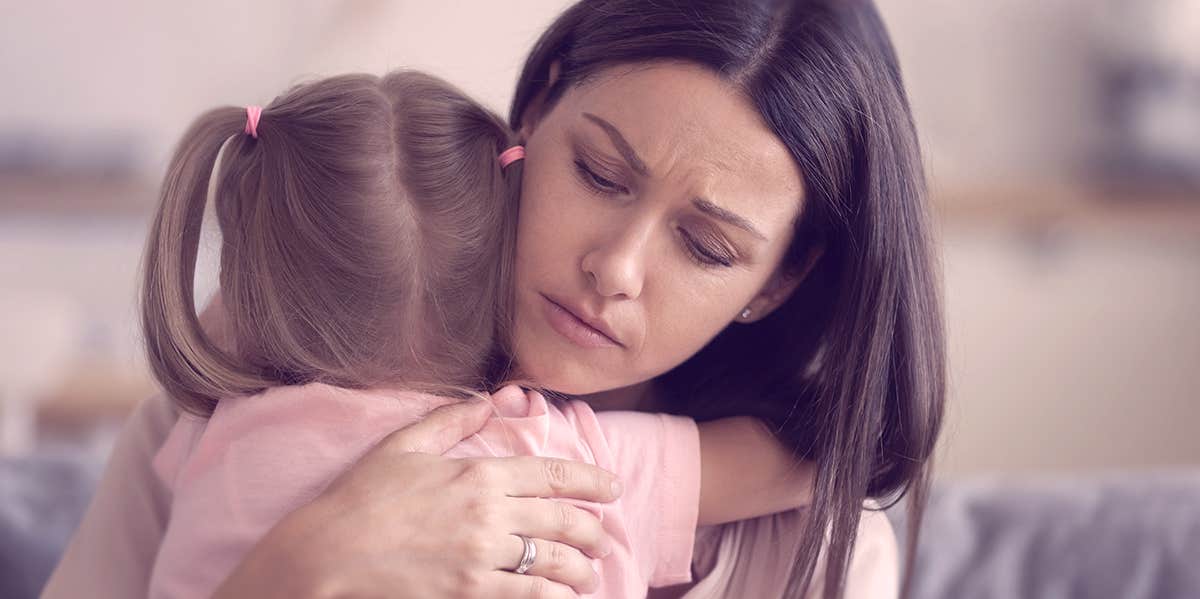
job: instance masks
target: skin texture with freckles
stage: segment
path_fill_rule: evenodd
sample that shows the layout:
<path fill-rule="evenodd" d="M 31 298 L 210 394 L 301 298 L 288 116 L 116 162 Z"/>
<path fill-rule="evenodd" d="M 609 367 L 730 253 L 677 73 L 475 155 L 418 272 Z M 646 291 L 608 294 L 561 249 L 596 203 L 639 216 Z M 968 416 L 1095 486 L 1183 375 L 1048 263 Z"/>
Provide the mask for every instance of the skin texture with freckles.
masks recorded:
<path fill-rule="evenodd" d="M 800 279 L 783 275 L 780 266 L 803 202 L 803 177 L 783 144 L 766 126 L 744 95 L 708 69 L 687 63 L 659 62 L 634 66 L 615 66 L 569 90 L 539 119 L 527 121 L 521 132 L 527 151 L 520 208 L 516 280 L 517 307 L 513 346 L 523 374 L 552 389 L 592 398 L 597 409 L 635 408 L 638 389 L 698 351 L 749 306 L 756 321 L 783 302 Z M 544 315 L 548 295 L 589 321 L 602 320 L 620 346 L 580 347 L 555 330 Z M 625 144 L 641 161 L 631 164 L 619 149 Z M 717 215 L 730 212 L 743 222 L 740 226 Z"/>

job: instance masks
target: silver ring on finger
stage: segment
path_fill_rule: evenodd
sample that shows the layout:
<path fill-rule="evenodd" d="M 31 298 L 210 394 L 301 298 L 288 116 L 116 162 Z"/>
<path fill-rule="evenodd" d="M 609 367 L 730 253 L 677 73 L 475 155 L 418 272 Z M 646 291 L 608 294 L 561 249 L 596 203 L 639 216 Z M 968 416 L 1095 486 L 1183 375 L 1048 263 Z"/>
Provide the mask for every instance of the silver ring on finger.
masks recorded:
<path fill-rule="evenodd" d="M 518 574 L 525 574 L 534 564 L 537 554 L 536 546 L 531 538 L 521 535 L 515 535 L 523 541 L 524 547 L 524 551 L 518 566 L 512 571 Z"/>

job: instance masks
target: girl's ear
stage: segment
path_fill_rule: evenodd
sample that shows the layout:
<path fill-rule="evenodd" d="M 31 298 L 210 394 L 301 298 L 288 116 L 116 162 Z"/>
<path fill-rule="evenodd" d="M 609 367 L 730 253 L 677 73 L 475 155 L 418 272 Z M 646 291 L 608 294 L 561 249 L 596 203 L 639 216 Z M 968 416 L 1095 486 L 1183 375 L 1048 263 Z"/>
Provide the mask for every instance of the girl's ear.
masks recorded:
<path fill-rule="evenodd" d="M 748 323 L 755 322 L 765 317 L 784 304 L 798 286 L 810 272 L 824 252 L 824 246 L 819 246 L 810 250 L 804 266 L 799 272 L 789 272 L 781 265 L 758 293 L 739 314 L 735 321 L 742 323 Z"/>
<path fill-rule="evenodd" d="M 560 73 L 560 61 L 556 60 L 550 63 L 547 83 L 531 100 L 521 115 L 521 125 L 518 131 L 519 138 L 523 144 L 529 139 L 534 129 L 540 121 L 543 115 L 544 102 L 549 90 L 553 88 L 557 81 Z"/>

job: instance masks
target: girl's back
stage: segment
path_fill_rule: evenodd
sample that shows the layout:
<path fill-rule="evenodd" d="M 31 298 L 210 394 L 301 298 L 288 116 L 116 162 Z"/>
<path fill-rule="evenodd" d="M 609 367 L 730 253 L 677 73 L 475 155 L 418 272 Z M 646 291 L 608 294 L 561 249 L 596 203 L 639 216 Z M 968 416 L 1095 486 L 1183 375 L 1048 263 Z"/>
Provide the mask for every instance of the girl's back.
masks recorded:
<path fill-rule="evenodd" d="M 149 597 L 209 597 L 257 541 L 283 516 L 310 501 L 384 436 L 420 418 L 427 411 L 452 399 L 404 390 L 347 390 L 316 383 L 302 386 L 277 387 L 259 395 L 222 400 L 210 420 L 186 415 L 177 423 L 154 462 L 155 471 L 172 492 L 171 518 L 152 573 Z M 613 553 L 593 563 L 599 577 L 596 597 L 643 597 L 649 586 L 666 586 L 690 581 L 700 482 L 699 441 L 696 424 L 689 418 L 619 411 L 595 414 L 583 401 L 549 401 L 539 393 L 510 384 L 491 395 L 497 414 L 479 431 L 447 452 L 450 457 L 492 457 L 534 455 L 584 461 L 614 472 L 625 482 L 622 497 L 613 504 L 573 503 L 596 514 L 612 542 Z"/>

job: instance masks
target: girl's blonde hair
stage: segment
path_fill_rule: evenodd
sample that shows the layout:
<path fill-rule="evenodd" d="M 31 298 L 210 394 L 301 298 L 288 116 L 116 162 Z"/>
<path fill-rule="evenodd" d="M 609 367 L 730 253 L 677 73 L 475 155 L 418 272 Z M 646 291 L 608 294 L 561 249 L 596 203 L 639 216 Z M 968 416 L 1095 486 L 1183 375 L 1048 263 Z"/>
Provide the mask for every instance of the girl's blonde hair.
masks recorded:
<path fill-rule="evenodd" d="M 238 107 L 216 108 L 199 117 L 185 134 L 169 165 L 144 256 L 142 322 L 150 365 L 156 378 L 183 410 L 209 416 L 220 398 L 255 393 L 272 386 L 321 382 L 353 389 L 395 383 L 426 389 L 482 389 L 495 382 L 511 317 L 511 282 L 521 162 L 501 169 L 496 156 L 516 140 L 504 121 L 437 77 L 401 70 L 385 76 L 344 75 L 298 85 L 263 108 L 255 137 L 244 133 L 247 111 Z M 193 282 L 202 219 L 211 184 L 221 236 L 220 285 L 231 344 L 218 344 L 203 331 L 194 308 Z"/>

